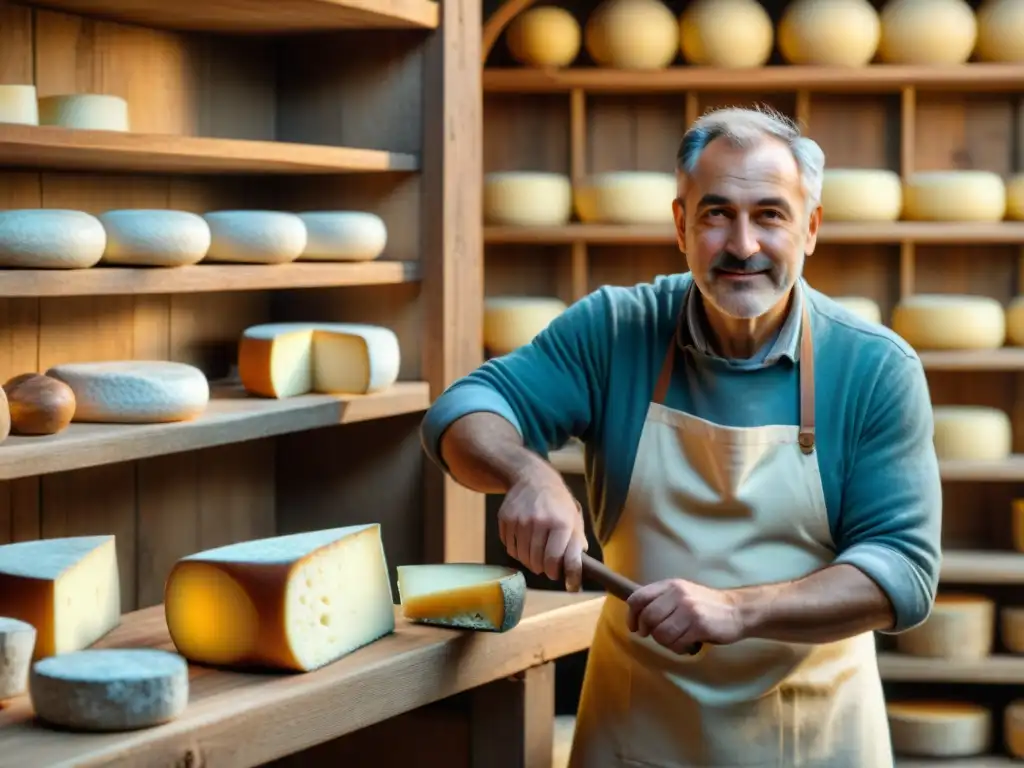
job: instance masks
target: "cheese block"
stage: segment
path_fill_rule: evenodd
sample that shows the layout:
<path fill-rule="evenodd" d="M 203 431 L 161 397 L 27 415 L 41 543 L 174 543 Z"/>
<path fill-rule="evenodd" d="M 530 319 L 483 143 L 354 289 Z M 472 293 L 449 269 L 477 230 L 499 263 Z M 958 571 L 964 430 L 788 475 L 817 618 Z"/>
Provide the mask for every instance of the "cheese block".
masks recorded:
<path fill-rule="evenodd" d="M 33 626 L 17 619 L 0 617 L 0 702 L 22 694 L 26 691 L 29 672 L 34 652 L 37 632 Z"/>
<path fill-rule="evenodd" d="M 1004 741 L 1007 752 L 1012 756 L 1019 759 L 1024 758 L 1024 699 L 1018 699 L 1010 702 L 1004 712 Z"/>
<path fill-rule="evenodd" d="M 1006 194 L 1005 185 L 1000 175 L 987 171 L 930 171 L 913 174 L 904 183 L 903 217 L 908 220 L 927 221 L 972 221 L 995 222 L 1003 219 L 1006 211 Z"/>
<path fill-rule="evenodd" d="M 862 319 L 868 322 L 881 324 L 881 311 L 879 305 L 874 300 L 865 297 L 849 296 L 841 296 L 839 297 L 832 297 L 833 301 L 839 304 L 845 309 Z"/>
<path fill-rule="evenodd" d="M 102 258 L 106 245 L 106 234 L 102 224 L 96 217 L 82 211 L 53 209 L 0 210 L 0 267 L 9 268 L 50 269 L 75 269 L 92 267 Z"/>
<path fill-rule="evenodd" d="M 314 670 L 394 631 L 395 623 L 393 598 L 379 524 L 368 524 L 294 534 L 233 544 L 189 556 L 175 563 L 165 586 L 165 613 L 171 638 L 179 652 L 193 662 L 237 667 L 256 666 L 297 671 Z"/>
<path fill-rule="evenodd" d="M 1006 337 L 1007 344 L 1014 346 L 1024 346 L 1024 296 L 1015 296 L 1008 304 L 1005 311 Z"/>
<path fill-rule="evenodd" d="M 774 42 L 774 28 L 769 14 L 757 0 L 693 0 L 686 7 L 679 20 L 681 51 L 685 59 L 693 64 L 725 68 L 762 67 L 770 58 Z"/>
<path fill-rule="evenodd" d="M 555 7 L 532 8 L 519 15 L 510 23 L 506 31 L 506 42 L 510 53 L 515 60 L 524 65 L 534 67 L 566 67 L 577 58 L 581 45 L 581 31 L 579 23 L 566 9 Z"/>
<path fill-rule="evenodd" d="M 1013 174 L 1004 182 L 1006 193 L 1006 208 L 1005 217 L 1012 220 L 1024 220 L 1024 174 Z"/>
<path fill-rule="evenodd" d="M 828 221 L 894 221 L 899 219 L 903 205 L 903 188 L 902 181 L 897 173 L 884 169 L 841 168 L 824 170 L 821 201 L 824 219 Z"/>
<path fill-rule="evenodd" d="M 306 261 L 366 261 L 375 259 L 383 253 L 387 243 L 387 229 L 381 217 L 373 213 L 358 211 L 317 211 L 297 214 L 307 230 L 307 241 L 299 259 Z"/>
<path fill-rule="evenodd" d="M 36 89 L 34 85 L 0 84 L 0 123 L 32 125 L 38 125 L 39 121 Z"/>
<path fill-rule="evenodd" d="M 569 768 L 569 761 L 576 723 L 576 715 L 559 715 L 554 718 L 552 759 L 551 768 Z"/>
<path fill-rule="evenodd" d="M 98 94 L 76 94 L 72 95 L 55 95 L 38 98 L 39 125 L 58 126 L 71 129 L 104 130 L 126 132 L 130 130 L 129 108 L 125 99 L 114 95 Z"/>
<path fill-rule="evenodd" d="M 1002 607 L 1000 614 L 1000 639 L 1005 649 L 1012 653 L 1024 653 L 1024 608 L 1018 607 Z"/>
<path fill-rule="evenodd" d="M 938 594 L 930 616 L 921 624 L 896 636 L 896 646 L 899 651 L 910 655 L 962 660 L 974 660 L 990 656 L 994 642 L 995 606 L 993 601 L 981 595 L 967 594 Z"/>
<path fill-rule="evenodd" d="M 881 35 L 881 23 L 878 13 L 867 0 L 831 0 L 823 4 L 820 0 L 794 0 L 786 6 L 778 28 L 778 47 L 785 60 L 792 64 L 857 67 L 867 65 L 875 55 Z"/>
<path fill-rule="evenodd" d="M 150 727 L 172 721 L 185 711 L 189 696 L 188 666 L 183 657 L 166 651 L 146 648 L 127 649 L 91 649 L 52 657 L 39 661 L 32 667 L 29 685 L 33 707 L 40 718 L 49 724 L 75 731 L 98 732 L 120 732 Z"/>
<path fill-rule="evenodd" d="M 640 224 L 672 224 L 674 220 L 672 204 L 677 195 L 677 180 L 673 174 L 653 172 L 619 171 L 591 175 L 581 180 L 575 187 L 573 193 L 575 210 L 581 221 L 589 223 Z"/>
<path fill-rule="evenodd" d="M 992 712 L 981 706 L 967 702 L 927 701 L 894 701 L 886 705 L 892 745 L 896 755 L 931 757 L 966 757 L 984 753 L 990 748 L 992 736 Z"/>
<path fill-rule="evenodd" d="M 120 582 L 114 535 L 47 539 L 19 542 L 0 546 L 0 615 L 21 620 L 35 626 L 37 637 L 33 657 L 37 659 L 87 648 L 119 624 L 121 612 Z"/>
<path fill-rule="evenodd" d="M 550 322 L 567 309 L 567 305 L 559 299 L 547 297 L 501 296 L 486 298 L 484 304 L 484 320 L 483 324 L 484 342 L 486 349 L 496 356 L 507 354 L 518 348 L 529 344 L 537 334 L 544 330 Z"/>
<path fill-rule="evenodd" d="M 598 66 L 631 70 L 661 69 L 671 64 L 679 54 L 679 27 L 674 13 L 660 0 L 603 0 L 588 16 L 584 29 L 584 47 Z"/>
<path fill-rule="evenodd" d="M 1006 337 L 1006 322 L 1004 309 L 997 300 L 987 296 L 956 294 L 915 294 L 902 299 L 893 310 L 892 329 L 917 350 L 994 349 L 1003 345 Z"/>
<path fill-rule="evenodd" d="M 399 566 L 397 570 L 399 592 L 404 617 L 415 622 L 453 628 L 505 632 L 517 626 L 522 617 L 526 594 L 525 578 L 519 570 L 502 566 L 471 563 L 443 563 L 434 564 Z"/>
<path fill-rule="evenodd" d="M 47 435 L 59 433 L 71 423 L 76 407 L 74 392 L 66 383 L 54 378 L 35 373 L 26 373 L 10 378 L 2 387 L 8 402 L 11 430 L 20 435 Z"/>
<path fill-rule="evenodd" d="M 133 360 L 60 364 L 51 368 L 45 374 L 67 384 L 74 393 L 76 404 L 73 421 L 109 423 L 165 423 L 191 420 L 203 413 L 208 405 L 210 390 L 206 377 L 198 368 L 179 362 Z"/>
<path fill-rule="evenodd" d="M 484 219 L 487 224 L 536 227 L 561 225 L 568 222 L 572 214 L 572 188 L 568 175 L 554 173 L 506 171 L 486 174 L 483 189 L 483 207 Z"/>
<path fill-rule="evenodd" d="M 201 216 L 185 211 L 165 210 L 128 209 L 107 211 L 98 217 L 106 232 L 107 240 L 102 262 L 113 265 L 174 267 L 196 264 L 205 257 L 210 246 L 211 236 L 209 226 Z"/>
<path fill-rule="evenodd" d="M 978 33 L 974 54 L 979 61 L 1020 63 L 1024 61 L 1024 5 L 1018 0 L 983 0 L 978 7 L 976 14 Z"/>
<path fill-rule="evenodd" d="M 284 398 L 313 392 L 327 394 L 368 394 L 382 391 L 395 384 L 400 370 L 401 357 L 398 337 L 390 329 L 378 326 L 342 323 L 275 323 L 253 326 L 244 330 L 239 346 L 238 369 L 242 385 L 252 394 L 275 398 Z"/>
<path fill-rule="evenodd" d="M 881 61 L 888 63 L 931 65 L 949 65 L 966 63 L 974 49 L 977 36 L 977 21 L 971 6 L 964 0 L 887 0 L 881 11 L 881 35 L 878 51 Z"/>
<path fill-rule="evenodd" d="M 301 218 L 293 213 L 273 211 L 243 210 L 208 212 L 202 216 L 210 227 L 211 241 L 205 260 L 213 262 L 270 264 L 288 263 L 297 259 L 305 250 L 307 243 L 307 229 Z"/>
<path fill-rule="evenodd" d="M 1003 410 L 982 406 L 933 406 L 934 430 L 934 441 L 937 457 L 941 460 L 997 461 L 1010 457 L 1012 449 L 1012 429 L 1009 416 Z"/>

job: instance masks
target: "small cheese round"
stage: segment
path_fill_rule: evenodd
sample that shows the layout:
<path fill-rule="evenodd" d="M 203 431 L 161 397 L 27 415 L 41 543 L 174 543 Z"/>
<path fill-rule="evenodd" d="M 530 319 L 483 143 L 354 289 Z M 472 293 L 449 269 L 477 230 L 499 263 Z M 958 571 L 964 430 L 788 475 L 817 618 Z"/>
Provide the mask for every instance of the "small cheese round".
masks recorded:
<path fill-rule="evenodd" d="M 881 35 L 881 23 L 877 10 L 866 0 L 832 0 L 824 3 L 819 0 L 793 0 L 785 9 L 778 28 L 778 46 L 781 54 L 790 64 L 857 67 L 867 65 L 875 55 Z"/>
<path fill-rule="evenodd" d="M 589 223 L 644 224 L 668 224 L 674 221 L 672 204 L 677 194 L 677 182 L 674 175 L 666 173 L 631 171 L 617 171 L 591 175 L 580 181 L 573 191 L 575 210 L 581 221 Z"/>
<path fill-rule="evenodd" d="M 896 646 L 899 651 L 910 655 L 954 659 L 978 659 L 990 656 L 994 640 L 995 603 L 986 597 L 973 594 L 939 594 L 936 598 L 931 614 L 925 622 L 896 636 Z"/>
<path fill-rule="evenodd" d="M 915 173 L 905 181 L 903 217 L 908 220 L 929 221 L 974 221 L 995 222 L 1003 219 L 1006 209 L 1006 191 L 1004 182 L 997 173 L 973 170 L 933 171 Z"/>
<path fill-rule="evenodd" d="M 106 234 L 102 224 L 96 217 L 82 211 L 55 209 L 14 209 L 0 212 L 0 267 L 35 269 L 76 269 L 92 267 L 100 261 L 106 246 Z"/>
<path fill-rule="evenodd" d="M 1006 218 L 1013 220 L 1024 220 L 1024 174 L 1014 174 L 1005 181 L 1006 209 Z"/>
<path fill-rule="evenodd" d="M 889 169 L 835 168 L 824 170 L 821 202 L 824 219 L 828 221 L 894 221 L 899 219 L 903 205 L 903 188 L 900 176 Z"/>
<path fill-rule="evenodd" d="M 1005 311 L 1006 327 L 1006 340 L 1009 345 L 1016 346 L 1024 346 L 1024 296 L 1017 296 L 1009 302 Z"/>
<path fill-rule="evenodd" d="M 977 35 L 977 21 L 973 10 L 965 0 L 888 0 L 881 12 L 881 35 L 878 52 L 882 62 L 900 64 L 945 65 L 961 64 L 967 62 L 975 46 Z"/>
<path fill-rule="evenodd" d="M 991 461 L 1005 460 L 1012 453 L 1012 426 L 1009 416 L 1000 409 L 983 406 L 933 406 L 934 432 L 934 443 L 937 457 L 942 460 Z"/>
<path fill-rule="evenodd" d="M 1014 757 L 1019 759 L 1024 758 L 1024 698 L 1009 702 L 1004 712 L 1004 741 L 1007 752 Z"/>
<path fill-rule="evenodd" d="M 939 701 L 893 701 L 886 705 L 893 749 L 899 755 L 930 757 L 965 757 L 985 753 L 990 746 L 992 729 L 992 713 L 986 708 L 972 703 Z"/>
<path fill-rule="evenodd" d="M 576 59 L 581 47 L 581 28 L 573 15 L 561 7 L 540 7 L 526 11 L 513 20 L 506 31 L 506 42 L 510 53 L 515 60 L 524 65 L 534 67 L 566 67 Z"/>
<path fill-rule="evenodd" d="M 831 297 L 834 301 L 858 317 L 868 322 L 881 324 L 881 311 L 878 303 L 871 299 L 866 297 L 850 296 L 841 296 L 839 297 Z"/>
<path fill-rule="evenodd" d="M 21 435 L 49 435 L 59 433 L 72 422 L 76 407 L 74 392 L 65 382 L 37 373 L 24 373 L 9 379 L 3 386 L 9 405 L 12 432 Z"/>
<path fill-rule="evenodd" d="M 1018 607 L 1002 607 L 1000 614 L 1000 638 L 1003 645 L 1008 652 L 1020 654 L 1024 652 L 1024 608 Z"/>
<path fill-rule="evenodd" d="M 659 0 L 603 0 L 589 16 L 584 29 L 584 44 L 587 51 L 598 66 L 621 69 L 646 70 L 666 68 L 674 61 L 679 51 L 679 25 L 673 12 Z"/>
<path fill-rule="evenodd" d="M 306 261 L 367 261 L 375 259 L 383 253 L 387 243 L 387 229 L 381 217 L 373 213 L 357 211 L 317 211 L 297 214 L 307 229 L 307 243 L 299 259 Z"/>
<path fill-rule="evenodd" d="M 556 173 L 536 172 L 502 171 L 487 174 L 484 179 L 483 190 L 483 205 L 485 222 L 495 225 L 530 226 L 558 226 L 568 222 L 572 214 L 572 186 L 568 176 Z"/>
<path fill-rule="evenodd" d="M 40 125 L 58 126 L 71 129 L 102 130 L 125 132 L 130 130 L 129 108 L 126 100 L 118 96 L 95 94 L 76 94 L 43 97 L 38 99 L 39 121 Z"/>
<path fill-rule="evenodd" d="M 1004 309 L 996 299 L 987 296 L 955 294 L 914 294 L 901 300 L 893 310 L 892 329 L 916 350 L 947 350 L 994 349 L 1002 346 L 1006 337 L 1006 322 Z"/>
<path fill-rule="evenodd" d="M 560 299 L 545 297 L 501 296 L 486 298 L 484 304 L 484 322 L 483 327 L 485 347 L 495 356 L 504 355 L 530 343 L 536 335 L 542 331 L 568 307 Z"/>
<path fill-rule="evenodd" d="M 205 257 L 211 242 L 211 233 L 208 225 L 202 217 L 191 212 L 170 210 L 125 209 L 108 211 L 98 216 L 106 231 L 107 241 L 102 261 L 111 265 L 174 267 L 196 264 Z"/>
<path fill-rule="evenodd" d="M 244 210 L 229 210 L 205 213 L 203 217 L 211 230 L 211 242 L 205 261 L 266 264 L 276 264 L 293 262 L 303 253 L 307 244 L 307 231 L 302 219 L 293 213 L 274 211 Z"/>
<path fill-rule="evenodd" d="M 685 59 L 692 64 L 725 68 L 762 67 L 771 57 L 774 40 L 774 28 L 770 17 L 758 0 L 693 0 L 685 9 L 679 20 L 680 48 Z"/>
<path fill-rule="evenodd" d="M 38 125 L 39 119 L 37 97 L 37 92 L 34 85 L 6 85 L 0 84 L 0 123 L 32 125 Z"/>
<path fill-rule="evenodd" d="M 31 624 L 12 618 L 0 617 L 0 702 L 23 694 L 27 688 L 28 678 L 36 641 L 36 630 Z"/>
<path fill-rule="evenodd" d="M 189 696 L 188 665 L 180 655 L 156 649 L 135 648 L 131 649 L 91 649 L 57 655 L 40 660 L 32 667 L 29 685 L 33 707 L 40 718 L 50 724 L 76 731 L 115 732 L 145 728 L 172 721 L 185 711 Z"/>
<path fill-rule="evenodd" d="M 1019 0 L 983 0 L 976 13 L 978 32 L 975 54 L 980 61 L 1020 63 L 1024 61 L 1024 4 Z"/>

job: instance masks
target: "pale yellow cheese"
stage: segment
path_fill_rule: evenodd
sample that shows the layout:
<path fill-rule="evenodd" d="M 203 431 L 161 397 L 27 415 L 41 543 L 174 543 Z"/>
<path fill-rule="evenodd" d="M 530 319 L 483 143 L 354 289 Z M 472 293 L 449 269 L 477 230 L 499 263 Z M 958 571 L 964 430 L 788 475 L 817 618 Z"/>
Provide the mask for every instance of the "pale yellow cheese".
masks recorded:
<path fill-rule="evenodd" d="M 496 356 L 503 355 L 528 344 L 568 307 L 559 299 L 548 297 L 500 296 L 486 298 L 484 304 L 484 318 L 483 327 L 485 348 Z"/>
<path fill-rule="evenodd" d="M 103 94 L 49 95 L 38 99 L 38 116 L 40 125 L 57 126 L 73 129 L 119 131 L 124 133 L 130 130 L 129 108 L 126 100 L 118 96 Z"/>
<path fill-rule="evenodd" d="M 1024 174 L 1014 174 L 1005 180 L 1006 210 L 1005 215 L 1007 219 L 1015 220 L 1024 220 Z"/>
<path fill-rule="evenodd" d="M 395 625 L 393 598 L 379 524 L 366 524 L 242 542 L 191 555 L 177 562 L 168 577 L 165 593 L 165 616 L 172 641 L 182 655 L 196 663 L 237 667 L 258 666 L 299 671 L 316 669 L 392 632 Z"/>
<path fill-rule="evenodd" d="M 887 0 L 881 11 L 881 36 L 878 52 L 882 61 L 888 63 L 939 65 L 962 64 L 968 60 L 974 48 L 977 36 L 977 22 L 973 10 L 965 0 Z"/>
<path fill-rule="evenodd" d="M 791 64 L 858 67 L 869 63 L 877 50 L 881 34 L 881 25 L 878 13 L 867 0 L 794 0 L 786 6 L 778 28 L 778 46 L 783 57 Z"/>
<path fill-rule="evenodd" d="M 677 181 L 675 175 L 667 173 L 636 171 L 617 171 L 593 174 L 579 181 L 573 191 L 575 211 L 582 222 L 590 223 L 627 224 L 672 224 L 674 220 L 672 204 L 677 195 Z"/>
<path fill-rule="evenodd" d="M 526 594 L 525 579 L 519 570 L 502 566 L 470 563 L 444 563 L 436 564 L 398 566 L 398 587 L 404 616 L 411 621 L 454 628 L 504 632 L 516 627 L 522 616 Z"/>
<path fill-rule="evenodd" d="M 834 168 L 824 170 L 821 201 L 824 221 L 896 221 L 900 216 L 903 205 L 903 186 L 899 175 L 888 169 Z"/>
<path fill-rule="evenodd" d="M 894 752 L 898 755 L 929 757 L 966 757 L 983 753 L 990 748 L 992 736 L 992 712 L 986 708 L 972 703 L 939 701 L 895 701 L 887 704 L 886 708 Z"/>
<path fill-rule="evenodd" d="M 581 27 L 572 14 L 562 8 L 549 6 L 531 9 L 521 14 L 512 21 L 506 31 L 506 43 L 513 58 L 522 64 L 533 67 L 566 67 L 576 59 L 581 47 Z"/>
<path fill-rule="evenodd" d="M 1006 318 L 1002 305 L 994 298 L 976 295 L 954 294 L 915 294 L 901 300 L 893 310 L 892 329 L 917 350 L 993 349 L 1002 346 L 1006 337 Z"/>
<path fill-rule="evenodd" d="M 611 68 L 637 70 L 661 69 L 671 64 L 679 53 L 679 25 L 673 13 L 661 0 L 603 0 L 588 16 L 584 30 L 584 46 L 596 65 Z"/>
<path fill-rule="evenodd" d="M 976 13 L 978 32 L 975 54 L 979 61 L 1024 63 L 1024 3 L 1019 0 L 983 0 L 979 6 Z"/>
<path fill-rule="evenodd" d="M 685 59 L 691 64 L 725 68 L 759 67 L 765 64 L 771 56 L 774 39 L 774 30 L 770 16 L 757 0 L 692 0 L 686 7 L 679 21 L 681 50 Z"/>
<path fill-rule="evenodd" d="M 38 125 L 39 121 L 37 97 L 35 85 L 0 84 L 0 123 L 32 125 Z"/>
<path fill-rule="evenodd" d="M 1002 179 L 997 173 L 975 170 L 960 170 L 956 171 L 931 171 L 915 173 L 905 180 L 904 193 L 903 217 L 908 220 L 927 221 L 974 221 L 995 222 L 1003 219 L 1006 211 L 1006 188 Z"/>
<path fill-rule="evenodd" d="M 1019 654 L 1024 653 L 1024 607 L 1002 607 L 1000 614 L 1000 640 L 1007 651 Z"/>
<path fill-rule="evenodd" d="M 87 648 L 119 624 L 121 612 L 120 582 L 114 535 L 47 539 L 21 542 L 0 546 L 0 615 L 21 620 L 35 626 L 37 637 L 33 658 L 37 659 Z"/>
<path fill-rule="evenodd" d="M 1014 757 L 1019 759 L 1024 758 L 1024 699 L 1017 699 L 1008 704 L 1004 713 L 1004 741 L 1007 752 Z"/>
<path fill-rule="evenodd" d="M 37 633 L 32 625 L 17 619 L 0 617 L 0 703 L 25 692 L 34 651 Z"/>
<path fill-rule="evenodd" d="M 847 296 L 841 296 L 839 297 L 831 297 L 835 302 L 865 321 L 875 323 L 881 324 L 881 311 L 879 305 L 873 300 L 867 297 Z"/>
<path fill-rule="evenodd" d="M 556 173 L 525 171 L 504 171 L 486 174 L 483 185 L 483 211 L 485 223 L 495 225 L 528 226 L 536 227 L 561 225 L 568 222 L 572 214 L 572 187 L 568 176 Z"/>
<path fill-rule="evenodd" d="M 983 406 L 933 406 L 934 432 L 934 443 L 937 456 L 941 460 L 996 461 L 1008 458 L 1012 451 L 1012 428 L 1009 416 L 1000 409 Z"/>
<path fill-rule="evenodd" d="M 896 636 L 896 644 L 899 651 L 910 655 L 963 660 L 972 660 L 986 657 L 991 654 L 994 639 L 995 603 L 987 597 L 971 594 L 938 594 L 930 616 L 921 624 Z"/>

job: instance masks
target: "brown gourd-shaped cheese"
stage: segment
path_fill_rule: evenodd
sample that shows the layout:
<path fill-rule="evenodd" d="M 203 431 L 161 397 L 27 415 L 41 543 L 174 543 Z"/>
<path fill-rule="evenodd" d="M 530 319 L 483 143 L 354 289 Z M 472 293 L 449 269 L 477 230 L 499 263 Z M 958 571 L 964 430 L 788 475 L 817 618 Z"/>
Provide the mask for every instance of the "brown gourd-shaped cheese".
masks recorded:
<path fill-rule="evenodd" d="M 58 433 L 69 425 L 75 413 L 76 403 L 73 391 L 66 383 L 45 375 L 36 373 L 24 373 L 9 379 L 2 387 L 9 409 L 9 429 L 18 435 L 49 435 Z"/>

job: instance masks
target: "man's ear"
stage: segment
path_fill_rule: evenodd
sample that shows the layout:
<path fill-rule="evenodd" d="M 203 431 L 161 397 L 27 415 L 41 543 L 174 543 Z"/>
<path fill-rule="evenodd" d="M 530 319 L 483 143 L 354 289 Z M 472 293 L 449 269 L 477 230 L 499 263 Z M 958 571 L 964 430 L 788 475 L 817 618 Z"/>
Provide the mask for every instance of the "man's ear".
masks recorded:
<path fill-rule="evenodd" d="M 677 197 L 672 201 L 672 207 L 678 247 L 681 253 L 685 253 L 685 210 L 681 198 Z"/>
<path fill-rule="evenodd" d="M 805 248 L 805 254 L 809 256 L 814 253 L 819 230 L 823 217 L 823 210 L 820 204 L 811 212 L 808 223 L 807 238 Z"/>

